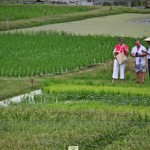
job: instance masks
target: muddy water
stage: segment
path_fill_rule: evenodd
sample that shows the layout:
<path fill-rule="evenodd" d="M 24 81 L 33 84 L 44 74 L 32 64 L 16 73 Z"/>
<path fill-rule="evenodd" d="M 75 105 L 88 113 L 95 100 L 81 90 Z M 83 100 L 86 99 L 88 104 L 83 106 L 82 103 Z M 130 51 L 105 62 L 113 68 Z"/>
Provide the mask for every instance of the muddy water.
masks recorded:
<path fill-rule="evenodd" d="M 150 34 L 150 23 L 146 20 L 150 20 L 150 14 L 131 14 L 127 13 L 125 14 L 115 15 L 102 17 L 98 17 L 84 20 L 80 21 L 76 21 L 72 22 L 64 23 L 57 24 L 47 25 L 36 27 L 20 30 L 18 31 L 50 31 L 48 30 L 57 31 L 63 31 L 71 33 L 86 35 L 89 34 L 106 34 L 114 36 L 127 36 L 138 37 L 149 36 Z"/>

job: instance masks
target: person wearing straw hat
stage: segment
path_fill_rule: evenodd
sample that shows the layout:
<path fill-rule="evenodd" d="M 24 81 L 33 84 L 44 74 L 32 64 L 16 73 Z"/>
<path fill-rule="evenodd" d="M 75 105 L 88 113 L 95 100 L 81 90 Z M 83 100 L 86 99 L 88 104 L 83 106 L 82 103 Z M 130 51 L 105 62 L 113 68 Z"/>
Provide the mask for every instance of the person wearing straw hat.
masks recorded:
<path fill-rule="evenodd" d="M 126 63 L 119 64 L 118 60 L 117 59 L 117 55 L 121 53 L 124 53 L 125 57 L 126 56 L 129 50 L 127 45 L 123 43 L 123 39 L 121 36 L 118 40 L 118 44 L 114 47 L 113 55 L 114 53 L 114 61 L 113 70 L 112 79 L 112 83 L 114 83 L 116 78 L 117 80 L 118 78 L 118 73 L 120 68 L 120 77 L 122 83 L 124 79 L 124 74 Z"/>
<path fill-rule="evenodd" d="M 149 47 L 148 51 L 142 51 L 147 54 L 148 63 L 148 67 L 149 75 L 150 77 L 150 37 L 143 40 L 146 41 L 148 43 Z"/>
<path fill-rule="evenodd" d="M 135 63 L 136 80 L 136 83 L 140 83 L 140 78 L 142 77 L 141 83 L 144 83 L 145 78 L 146 66 L 145 56 L 147 55 L 146 53 L 146 49 L 145 47 L 141 45 L 140 40 L 137 39 L 135 42 L 135 46 L 133 47 L 131 52 L 131 56 L 134 57 Z"/>

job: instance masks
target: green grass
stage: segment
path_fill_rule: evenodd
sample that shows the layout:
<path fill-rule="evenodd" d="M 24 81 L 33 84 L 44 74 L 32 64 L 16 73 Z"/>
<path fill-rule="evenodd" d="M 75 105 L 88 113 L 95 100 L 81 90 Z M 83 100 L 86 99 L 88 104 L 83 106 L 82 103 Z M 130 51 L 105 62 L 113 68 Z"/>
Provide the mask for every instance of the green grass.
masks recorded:
<path fill-rule="evenodd" d="M 36 89 L 37 89 L 41 88 L 43 80 L 44 79 L 39 78 L 35 78 L 34 76 L 33 80 L 34 78 L 34 83 L 32 88 L 31 78 L 8 78 L 0 77 L 0 100 L 2 100 L 13 97 L 14 96 L 18 96 L 18 95 L 27 93 Z"/>
<path fill-rule="evenodd" d="M 149 132 L 150 128 L 149 123 L 149 116 L 145 115 L 144 111 L 150 111 L 149 108 L 141 108 L 143 109 L 136 108 L 116 107 L 112 107 L 107 105 L 103 105 L 99 102 L 75 103 L 60 103 L 48 104 L 38 103 L 33 105 L 25 104 L 20 104 L 16 106 L 15 105 L 8 108 L 0 108 L 0 124 L 1 122 L 0 131 L 0 149 L 46 149 L 67 150 L 68 146 L 73 145 L 78 145 L 82 150 L 105 149 L 111 149 L 111 147 L 115 147 L 118 149 L 125 149 L 127 148 L 132 149 L 133 145 L 137 150 L 139 146 L 138 142 L 143 150 L 145 147 L 149 148 Z M 146 140 L 140 140 L 142 136 Z M 140 110 L 141 112 L 137 111 Z"/>
<path fill-rule="evenodd" d="M 51 24 L 56 23 L 73 21 L 86 19 L 87 18 L 97 17 L 111 15 L 126 13 L 144 13 L 149 14 L 150 12 L 149 10 L 144 10 L 132 8 L 122 7 L 113 7 L 113 11 L 109 11 L 109 7 L 103 7 L 93 6 L 89 7 L 85 6 L 59 6 L 39 5 L 0 5 L 0 21 L 0 29 L 1 31 L 13 29 L 23 28 L 37 26 L 45 24 Z"/>

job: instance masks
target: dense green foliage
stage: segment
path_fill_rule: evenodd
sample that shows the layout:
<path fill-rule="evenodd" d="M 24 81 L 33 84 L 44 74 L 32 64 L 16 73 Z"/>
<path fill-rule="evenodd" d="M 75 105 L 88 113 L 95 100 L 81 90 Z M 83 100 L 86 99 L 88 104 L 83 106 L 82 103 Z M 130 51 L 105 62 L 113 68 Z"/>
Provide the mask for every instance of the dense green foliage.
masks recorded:
<path fill-rule="evenodd" d="M 118 37 L 104 36 L 89 36 L 91 35 L 85 36 L 77 36 L 69 34 L 64 33 L 40 32 L 42 33 L 32 33 L 28 34 L 20 33 L 1 33 L 0 40 L 1 45 L 0 54 L 0 76 L 30 76 L 44 74 L 62 73 L 67 72 L 71 70 L 78 69 L 90 64 L 103 63 L 113 59 L 112 52 L 115 44 L 117 43 Z M 134 40 L 133 38 L 125 38 L 125 41 L 130 47 L 133 46 Z"/>

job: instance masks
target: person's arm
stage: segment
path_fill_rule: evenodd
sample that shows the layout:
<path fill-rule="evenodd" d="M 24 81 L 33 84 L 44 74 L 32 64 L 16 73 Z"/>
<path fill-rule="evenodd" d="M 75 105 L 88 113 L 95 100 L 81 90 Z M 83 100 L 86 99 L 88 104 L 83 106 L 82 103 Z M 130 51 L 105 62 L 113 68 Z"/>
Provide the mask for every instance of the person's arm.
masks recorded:
<path fill-rule="evenodd" d="M 141 51 L 144 53 L 150 55 L 150 53 L 148 51 L 144 50 Z"/>
<path fill-rule="evenodd" d="M 128 46 L 124 45 L 122 47 L 125 52 L 128 53 L 129 51 Z"/>
<path fill-rule="evenodd" d="M 130 54 L 132 55 L 130 56 L 135 57 L 135 54 L 133 53 Z"/>
<path fill-rule="evenodd" d="M 136 53 L 131 53 L 131 56 L 134 57 L 145 57 L 147 54 L 146 53 L 142 54 L 137 54 L 139 53 L 134 54 Z"/>
<path fill-rule="evenodd" d="M 114 56 L 116 56 L 118 53 L 117 49 L 115 47 L 113 51 Z"/>
<path fill-rule="evenodd" d="M 142 51 L 142 54 L 138 54 L 138 57 L 143 57 L 147 56 L 147 52 L 146 48 L 141 48 L 144 49 L 140 51 Z"/>
<path fill-rule="evenodd" d="M 136 57 L 135 52 L 133 47 L 130 55 L 132 56 L 130 57 L 135 57 L 135 55 Z"/>
<path fill-rule="evenodd" d="M 137 57 L 143 57 L 147 56 L 147 53 L 141 53 L 143 54 L 138 54 Z"/>

